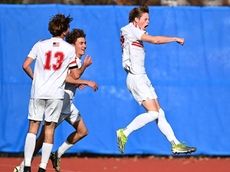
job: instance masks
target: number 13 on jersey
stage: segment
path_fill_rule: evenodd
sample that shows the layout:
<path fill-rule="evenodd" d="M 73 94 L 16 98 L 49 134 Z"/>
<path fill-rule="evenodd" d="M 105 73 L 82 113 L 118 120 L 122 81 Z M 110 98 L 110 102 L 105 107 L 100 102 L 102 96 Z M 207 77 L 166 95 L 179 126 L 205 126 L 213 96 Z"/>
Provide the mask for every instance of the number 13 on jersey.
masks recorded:
<path fill-rule="evenodd" d="M 47 70 L 53 70 L 55 71 L 61 68 L 63 61 L 64 57 L 64 53 L 59 51 L 55 52 L 49 51 L 45 53 L 45 60 L 44 69 Z M 54 57 L 56 60 L 54 63 L 52 60 Z"/>

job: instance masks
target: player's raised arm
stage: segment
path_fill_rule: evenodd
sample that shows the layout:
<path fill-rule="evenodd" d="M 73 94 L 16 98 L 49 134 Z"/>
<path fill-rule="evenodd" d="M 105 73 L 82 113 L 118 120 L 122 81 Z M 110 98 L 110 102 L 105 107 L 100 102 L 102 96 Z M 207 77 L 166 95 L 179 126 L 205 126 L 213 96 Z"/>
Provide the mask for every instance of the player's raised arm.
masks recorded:
<path fill-rule="evenodd" d="M 184 44 L 184 38 L 175 37 L 159 36 L 152 36 L 147 34 L 143 34 L 141 37 L 141 40 L 144 41 L 154 44 L 163 44 L 172 42 L 176 42 L 182 45 Z"/>
<path fill-rule="evenodd" d="M 85 70 L 85 69 L 91 65 L 92 64 L 92 60 L 91 56 L 87 55 L 84 59 L 82 66 L 78 69 L 81 76 L 84 72 Z"/>
<path fill-rule="evenodd" d="M 66 79 L 66 82 L 74 84 L 76 83 L 73 83 L 72 79 L 79 79 L 84 72 L 86 68 L 90 66 L 92 64 L 92 60 L 90 56 L 86 56 L 84 60 L 83 64 L 79 69 L 77 66 L 74 68 L 70 68 L 70 72 L 69 75 L 70 75 L 69 77 L 71 76 L 71 78 L 69 78 Z"/>
<path fill-rule="evenodd" d="M 73 68 L 75 69 L 70 69 L 70 73 L 67 75 L 69 75 L 73 78 L 75 79 L 79 79 L 81 76 L 81 71 L 77 68 Z"/>

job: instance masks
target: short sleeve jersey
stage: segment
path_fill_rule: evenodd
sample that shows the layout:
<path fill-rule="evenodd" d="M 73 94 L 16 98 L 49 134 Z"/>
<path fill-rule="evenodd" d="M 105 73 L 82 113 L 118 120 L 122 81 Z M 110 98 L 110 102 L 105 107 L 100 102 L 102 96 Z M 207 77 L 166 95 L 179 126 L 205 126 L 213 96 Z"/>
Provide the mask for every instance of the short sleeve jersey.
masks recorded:
<path fill-rule="evenodd" d="M 76 85 L 70 84 L 71 83 L 66 83 L 65 87 L 65 91 L 68 95 L 69 93 L 69 98 L 72 99 L 73 99 L 74 96 L 76 91 Z M 81 59 L 77 57 L 75 60 L 77 65 L 77 68 L 80 68 L 82 65 Z"/>
<path fill-rule="evenodd" d="M 75 51 L 74 47 L 66 42 L 60 38 L 54 37 L 49 39 L 37 42 L 33 47 L 27 56 L 35 60 L 34 73 L 31 91 L 31 98 L 38 99 L 64 99 L 64 91 L 65 81 L 69 67 L 73 67 L 76 66 L 75 55 Z"/>
<path fill-rule="evenodd" d="M 133 23 L 129 23 L 129 24 L 121 28 L 121 35 L 122 55 L 122 62 L 123 68 L 131 73 L 136 74 L 144 74 L 146 73 L 144 64 L 145 58 L 145 54 L 143 42 L 141 40 L 141 36 L 147 32 L 139 28 L 134 26 Z"/>

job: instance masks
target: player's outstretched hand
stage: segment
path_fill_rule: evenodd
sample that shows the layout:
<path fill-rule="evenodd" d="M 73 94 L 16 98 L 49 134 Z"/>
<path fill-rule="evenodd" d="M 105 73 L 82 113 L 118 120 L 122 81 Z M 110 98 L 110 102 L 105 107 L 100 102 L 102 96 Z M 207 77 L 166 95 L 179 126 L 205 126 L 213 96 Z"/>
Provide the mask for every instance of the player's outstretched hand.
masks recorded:
<path fill-rule="evenodd" d="M 81 84 L 77 85 L 77 88 L 81 90 L 82 90 L 86 87 L 89 86 L 90 87 L 95 91 L 99 90 L 98 89 L 98 86 L 96 82 L 87 80 L 84 84 Z"/>
<path fill-rule="evenodd" d="M 184 40 L 185 42 L 184 38 L 176 38 L 176 42 L 182 45 L 184 45 Z"/>
<path fill-rule="evenodd" d="M 92 81 L 88 81 L 87 85 L 93 89 L 95 91 L 99 90 L 98 89 L 98 86 L 96 82 Z"/>

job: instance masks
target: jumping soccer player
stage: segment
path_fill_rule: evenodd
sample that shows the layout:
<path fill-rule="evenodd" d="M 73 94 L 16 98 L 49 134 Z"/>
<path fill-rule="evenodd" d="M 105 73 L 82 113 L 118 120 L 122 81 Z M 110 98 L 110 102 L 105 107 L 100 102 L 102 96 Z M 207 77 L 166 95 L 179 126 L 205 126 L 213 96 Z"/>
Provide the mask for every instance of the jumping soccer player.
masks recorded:
<path fill-rule="evenodd" d="M 146 32 L 146 29 L 149 23 L 149 9 L 145 6 L 141 6 L 132 9 L 129 14 L 129 24 L 121 28 L 122 59 L 122 64 L 124 69 L 127 73 L 127 79 L 126 81 L 128 89 L 131 93 L 136 101 L 143 106 L 146 112 L 139 115 L 126 127 L 122 129 L 118 129 L 116 132 L 117 136 L 118 146 L 121 153 L 124 153 L 126 143 L 129 135 L 134 131 L 139 129 L 144 126 L 148 123 L 157 120 L 157 124 L 160 130 L 166 137 L 171 144 L 173 153 L 188 153 L 195 152 L 196 148 L 187 146 L 183 144 L 176 138 L 172 129 L 166 119 L 164 112 L 160 106 L 154 88 L 151 83 L 146 73 L 144 64 L 145 56 L 143 41 L 148 42 L 154 44 L 163 44 L 172 42 L 176 42 L 181 45 L 185 44 L 184 43 L 184 39 L 177 37 L 155 36 L 148 35 Z"/>

